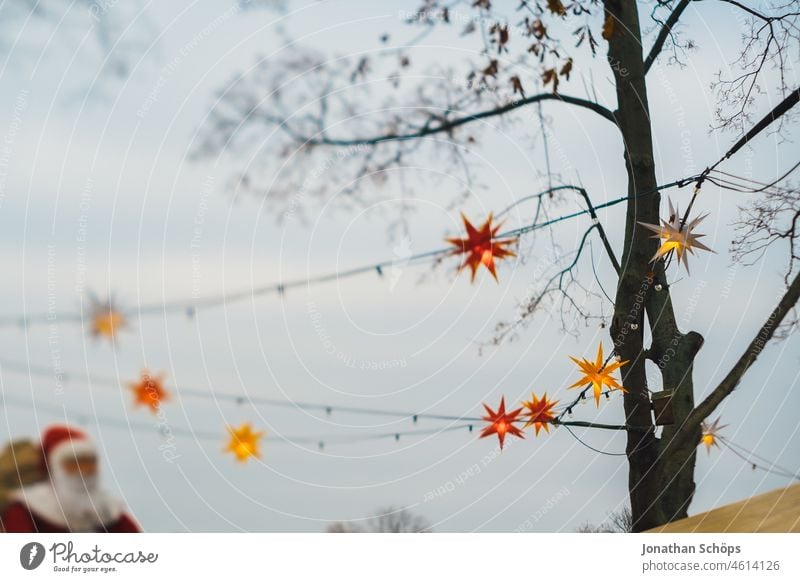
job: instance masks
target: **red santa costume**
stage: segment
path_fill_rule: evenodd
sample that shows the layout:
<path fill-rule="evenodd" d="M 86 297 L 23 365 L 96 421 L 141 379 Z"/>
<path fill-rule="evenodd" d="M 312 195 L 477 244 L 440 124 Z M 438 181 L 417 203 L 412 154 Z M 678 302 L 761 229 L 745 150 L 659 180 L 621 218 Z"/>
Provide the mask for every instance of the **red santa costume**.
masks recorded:
<path fill-rule="evenodd" d="M 78 457 L 97 457 L 96 449 L 86 435 L 77 429 L 65 426 L 49 427 L 43 434 L 41 445 L 43 462 L 49 479 L 21 489 L 13 494 L 11 503 L 3 513 L 1 523 L 7 533 L 67 533 L 90 532 L 132 533 L 141 531 L 135 521 L 128 516 L 121 501 L 109 495 L 99 487 L 97 475 L 70 474 L 64 467 L 64 461 Z"/>

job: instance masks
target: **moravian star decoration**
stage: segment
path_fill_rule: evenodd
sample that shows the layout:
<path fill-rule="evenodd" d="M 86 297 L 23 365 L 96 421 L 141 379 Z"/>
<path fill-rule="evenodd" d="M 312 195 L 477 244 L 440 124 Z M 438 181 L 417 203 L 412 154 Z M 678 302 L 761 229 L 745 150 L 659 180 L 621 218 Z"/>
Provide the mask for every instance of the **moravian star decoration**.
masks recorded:
<path fill-rule="evenodd" d="M 718 426 L 720 418 L 717 418 L 713 423 L 707 424 L 705 421 L 701 423 L 701 439 L 700 444 L 705 445 L 709 454 L 713 446 L 719 447 L 718 441 L 721 437 L 718 433 L 729 425 Z"/>
<path fill-rule="evenodd" d="M 699 241 L 703 234 L 695 234 L 693 231 L 698 225 L 703 220 L 708 216 L 707 214 L 694 219 L 681 226 L 682 219 L 678 208 L 674 208 L 670 199 L 669 204 L 670 219 L 667 221 L 662 219 L 662 226 L 643 222 L 639 222 L 640 225 L 655 233 L 653 237 L 662 241 L 658 250 L 650 261 L 654 261 L 665 256 L 674 250 L 678 258 L 678 263 L 682 262 L 689 274 L 688 255 L 694 253 L 694 248 L 711 252 L 715 252 Z"/>
<path fill-rule="evenodd" d="M 150 375 L 146 369 L 141 372 L 141 379 L 137 382 L 133 382 L 128 385 L 134 394 L 134 404 L 138 406 L 146 406 L 150 409 L 152 413 L 157 414 L 162 402 L 170 399 L 168 392 L 164 388 L 163 383 L 164 373 L 154 376 Z"/>
<path fill-rule="evenodd" d="M 596 404 L 599 408 L 599 400 L 604 388 L 617 389 L 627 393 L 627 391 L 611 374 L 629 362 L 627 361 L 615 361 L 604 365 L 602 342 L 601 342 L 598 349 L 597 360 L 593 362 L 584 358 L 580 359 L 570 356 L 570 358 L 580 369 L 583 374 L 582 378 L 569 387 L 570 389 L 590 385 L 593 389 Z"/>
<path fill-rule="evenodd" d="M 555 418 L 552 410 L 558 403 L 558 401 L 549 401 L 546 392 L 541 399 L 537 398 L 536 394 L 532 392 L 530 401 L 523 401 L 523 406 L 526 410 L 525 415 L 527 416 L 526 423 L 523 428 L 526 428 L 532 425 L 535 427 L 535 434 L 537 437 L 541 428 L 549 433 L 549 425 Z"/>
<path fill-rule="evenodd" d="M 493 214 L 489 215 L 487 219 L 480 228 L 475 228 L 462 213 L 462 217 L 468 238 L 446 238 L 447 242 L 455 246 L 451 251 L 449 255 L 466 255 L 463 263 L 459 269 L 459 272 L 468 266 L 471 271 L 471 282 L 474 282 L 477 271 L 481 264 L 490 272 L 496 281 L 498 280 L 494 260 L 517 256 L 507 247 L 516 243 L 516 238 L 499 240 L 495 238 L 502 224 L 492 226 Z"/>
<path fill-rule="evenodd" d="M 127 327 L 127 321 L 124 315 L 110 301 L 105 303 L 95 302 L 91 308 L 91 326 L 90 330 L 93 337 L 103 337 L 108 338 L 113 343 L 119 330 Z"/>
<path fill-rule="evenodd" d="M 265 433 L 261 431 L 254 431 L 250 423 L 244 423 L 238 428 L 228 427 L 230 439 L 225 451 L 234 454 L 238 462 L 245 462 L 251 457 L 261 458 L 259 447 L 259 442 L 263 437 Z"/>
<path fill-rule="evenodd" d="M 480 434 L 480 438 L 484 438 L 497 433 L 500 445 L 502 451 L 506 434 L 510 434 L 524 439 L 524 433 L 513 423 L 522 420 L 518 418 L 522 411 L 522 407 L 507 413 L 505 409 L 504 397 L 502 397 L 498 410 L 494 412 L 488 405 L 482 404 L 488 414 L 481 419 L 490 423 Z"/>

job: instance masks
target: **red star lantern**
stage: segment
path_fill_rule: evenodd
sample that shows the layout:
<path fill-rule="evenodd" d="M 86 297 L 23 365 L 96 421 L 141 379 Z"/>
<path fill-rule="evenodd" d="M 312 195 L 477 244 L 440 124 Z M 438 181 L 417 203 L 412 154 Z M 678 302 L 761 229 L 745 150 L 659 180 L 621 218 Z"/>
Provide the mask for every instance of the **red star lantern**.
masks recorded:
<path fill-rule="evenodd" d="M 502 451 L 506 434 L 510 434 L 524 439 L 524 432 L 514 425 L 523 409 L 521 408 L 511 411 L 507 413 L 505 409 L 504 397 L 502 397 L 498 410 L 494 412 L 488 405 L 482 404 L 488 414 L 481 419 L 490 423 L 480 434 L 480 438 L 484 438 L 497 433 L 500 445 Z"/>
<path fill-rule="evenodd" d="M 535 435 L 538 436 L 540 429 L 544 428 L 545 431 L 549 433 L 549 425 L 555 418 L 552 410 L 558 403 L 558 401 L 549 401 L 546 392 L 541 399 L 537 398 L 536 394 L 532 392 L 530 401 L 523 402 L 523 406 L 528 410 L 524 413 L 527 417 L 524 429 L 532 425 L 535 427 Z"/>
<path fill-rule="evenodd" d="M 459 272 L 468 266 L 471 271 L 471 282 L 474 282 L 477 271 L 480 265 L 484 265 L 497 282 L 498 281 L 494 260 L 517 256 L 507 247 L 516 243 L 517 238 L 499 240 L 495 238 L 502 224 L 492 226 L 493 215 L 491 213 L 479 229 L 475 228 L 462 213 L 462 218 L 467 234 L 467 238 L 447 238 L 446 241 L 456 247 L 449 254 L 454 255 L 466 255 L 463 263 L 459 269 Z"/>

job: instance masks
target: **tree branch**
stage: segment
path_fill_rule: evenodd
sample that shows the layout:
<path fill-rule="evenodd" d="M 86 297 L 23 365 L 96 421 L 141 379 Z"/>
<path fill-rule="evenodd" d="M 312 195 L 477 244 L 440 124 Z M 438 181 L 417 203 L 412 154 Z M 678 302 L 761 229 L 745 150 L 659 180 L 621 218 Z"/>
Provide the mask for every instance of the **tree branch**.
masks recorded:
<path fill-rule="evenodd" d="M 595 209 L 585 189 L 581 188 L 580 187 L 579 192 L 583 197 L 588 207 L 589 212 L 593 222 L 596 226 L 607 254 L 617 274 L 619 274 L 621 270 L 620 265 L 607 237 L 605 230 L 600 222 Z"/>
<path fill-rule="evenodd" d="M 798 12 L 792 12 L 779 16 L 768 16 L 746 6 L 735 0 L 719 0 L 722 2 L 730 4 L 765 22 L 769 23 L 775 21 L 781 20 L 790 16 L 796 16 Z"/>
<path fill-rule="evenodd" d="M 800 273 L 798 273 L 775 308 L 752 341 L 733 367 L 720 383 L 687 417 L 680 430 L 668 444 L 664 451 L 663 456 L 667 457 L 680 447 L 692 433 L 692 429 L 698 427 L 737 386 L 748 369 L 753 365 L 763 349 L 773 336 L 785 317 L 797 303 L 800 298 Z"/>
<path fill-rule="evenodd" d="M 404 133 L 393 133 L 373 137 L 338 139 L 324 137 L 306 140 L 305 144 L 312 146 L 342 146 L 373 145 L 385 142 L 410 140 L 444 132 L 448 132 L 458 127 L 479 120 L 499 116 L 524 106 L 542 101 L 555 100 L 587 109 L 616 124 L 616 120 L 612 111 L 595 102 L 580 98 L 552 93 L 544 93 L 514 101 L 503 106 L 447 121 L 442 122 L 434 126 L 426 125 L 415 131 Z"/>
<path fill-rule="evenodd" d="M 779 104 L 740 138 L 717 163 L 711 169 L 715 168 L 723 161 L 728 159 L 757 135 L 776 120 L 780 118 L 796 105 L 800 100 L 800 87 L 793 91 Z"/>
<path fill-rule="evenodd" d="M 660 30 L 648 55 L 644 62 L 644 74 L 646 75 L 657 57 L 660 53 L 667 39 L 671 33 L 672 29 L 692 0 L 681 0 L 670 14 Z"/>

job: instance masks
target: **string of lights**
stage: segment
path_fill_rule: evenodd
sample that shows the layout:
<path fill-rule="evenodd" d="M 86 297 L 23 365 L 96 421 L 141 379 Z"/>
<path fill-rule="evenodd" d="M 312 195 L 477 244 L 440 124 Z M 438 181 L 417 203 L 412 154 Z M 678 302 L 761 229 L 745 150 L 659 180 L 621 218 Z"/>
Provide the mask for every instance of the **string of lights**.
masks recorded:
<path fill-rule="evenodd" d="M 376 273 L 380 276 L 395 263 L 397 259 L 388 259 L 356 267 L 350 269 L 276 283 L 220 294 L 203 299 L 189 299 L 150 303 L 127 309 L 117 308 L 123 315 L 140 317 L 148 315 L 179 313 L 193 316 L 201 309 L 233 304 L 250 299 L 272 294 L 282 296 L 290 289 L 308 287 L 349 278 L 369 273 Z M 570 220 L 586 215 L 590 216 L 594 224 L 600 225 L 595 211 L 622 204 L 630 199 L 627 195 L 593 206 L 589 203 L 590 207 L 538 223 L 533 223 L 510 230 L 493 237 L 497 240 L 511 239 Z M 83 323 L 85 319 L 82 313 L 46 313 L 0 318 L 0 327 L 20 326 L 25 328 L 37 324 L 55 324 L 60 322 Z M 417 264 L 439 259 L 453 252 L 453 247 L 437 249 L 413 255 L 403 260 L 409 264 Z M 697 180 L 700 175 L 695 175 L 677 180 L 637 193 L 634 198 L 648 196 L 669 188 L 682 187 Z M 572 189 L 581 192 L 588 203 L 588 196 L 583 188 L 572 186 L 556 186 L 556 190 Z M 549 189 L 532 196 L 540 197 L 552 191 Z M 511 204 L 513 206 L 532 197 L 528 197 Z M 604 243 L 608 247 L 606 238 L 600 229 Z"/>
<path fill-rule="evenodd" d="M 322 412 L 327 416 L 337 413 L 388 417 L 400 420 L 409 420 L 415 425 L 421 420 L 429 420 L 470 423 L 464 426 L 470 427 L 484 421 L 482 417 L 474 416 L 441 414 L 428 412 L 414 412 L 368 407 L 358 407 L 280 399 L 243 394 L 222 393 L 196 388 L 179 388 L 174 391 L 181 399 L 190 398 L 229 402 L 240 405 L 292 408 L 305 411 Z M 48 367 L 0 359 L 0 374 L 6 371 L 23 375 L 47 378 L 66 384 L 81 380 L 88 386 L 96 385 L 119 389 L 124 382 L 115 377 L 60 370 L 56 371 Z M 610 430 L 625 430 L 626 426 L 591 423 L 581 421 L 562 421 L 560 418 L 553 424 Z M 613 390 L 606 390 L 603 394 L 608 398 Z M 563 408 L 559 405 L 556 410 Z M 567 405 L 562 405 L 565 410 Z"/>
<path fill-rule="evenodd" d="M 183 396 L 232 401 L 239 404 L 286 406 L 304 410 L 320 410 L 329 415 L 335 412 L 396 417 L 400 419 L 411 419 L 415 425 L 421 418 L 449 422 L 441 426 L 369 433 L 288 436 L 270 433 L 262 438 L 265 442 L 300 446 L 313 445 L 321 451 L 329 444 L 350 444 L 391 439 L 398 441 L 405 437 L 418 437 L 458 431 L 473 433 L 477 423 L 485 422 L 486 418 L 425 413 L 411 413 L 392 410 L 331 405 L 227 394 L 216 394 L 195 389 L 177 391 Z M 140 432 L 157 432 L 163 437 L 180 436 L 205 441 L 221 441 L 226 435 L 214 431 L 166 425 L 160 421 L 150 423 L 128 417 L 122 419 L 83 412 L 65 405 L 42 400 L 33 396 L 23 398 L 11 396 L 4 390 L 0 392 L 0 404 L 50 413 L 81 426 L 92 426 Z M 563 421 L 561 417 L 586 398 L 586 392 L 592 387 L 587 385 L 573 401 L 558 408 L 563 408 L 561 415 L 546 422 L 554 426 L 564 426 L 570 436 L 587 449 L 602 455 L 616 457 L 627 456 L 626 452 L 609 452 L 589 444 L 574 432 L 573 428 L 590 428 L 617 431 L 632 430 L 631 426 L 605 424 L 583 421 Z M 735 455 L 752 467 L 774 475 L 800 480 L 800 473 L 792 471 L 743 447 L 720 435 L 715 435 L 716 439 Z M 0 361 L 0 376 L 6 371 L 53 378 L 54 371 L 48 367 L 27 365 L 16 362 Z M 119 387 L 119 382 L 111 377 L 63 372 L 58 376 L 62 382 L 70 382 L 77 378 L 84 378 L 91 384 Z M 613 390 L 607 390 L 602 393 L 608 397 Z M 604 366 L 612 359 L 613 353 L 605 361 Z"/>
<path fill-rule="evenodd" d="M 120 419 L 102 415 L 88 415 L 75 409 L 34 398 L 30 399 L 19 399 L 0 392 L 0 401 L 3 405 L 29 409 L 33 406 L 37 411 L 48 412 L 62 419 L 66 423 L 85 427 L 95 425 L 99 427 L 139 432 L 155 432 L 165 438 L 172 436 L 179 436 L 208 441 L 222 441 L 226 434 L 207 430 L 164 425 L 160 423 L 150 423 L 128 418 Z M 321 451 L 328 444 L 352 444 L 371 441 L 393 439 L 397 442 L 403 437 L 426 436 L 449 432 L 465 430 L 469 432 L 473 432 L 473 424 L 450 424 L 440 427 L 404 430 L 387 432 L 345 435 L 337 434 L 310 436 L 290 436 L 267 434 L 262 438 L 267 442 L 296 445 L 316 445 Z"/>
<path fill-rule="evenodd" d="M 335 412 L 341 413 L 391 417 L 401 419 L 410 419 L 415 425 L 420 419 L 462 422 L 481 422 L 481 417 L 473 417 L 422 412 L 414 412 L 324 404 L 265 397 L 247 394 L 222 393 L 198 388 L 189 388 L 179 387 L 174 392 L 181 398 L 206 399 L 233 403 L 239 405 L 245 405 L 294 408 L 300 410 L 322 412 L 329 416 Z M 0 360 L 0 373 L 5 370 L 21 374 L 56 379 L 63 383 L 70 383 L 77 379 L 82 379 L 88 386 L 95 385 L 118 389 L 124 383 L 115 377 L 69 371 L 54 371 L 52 368 L 9 361 Z"/>

